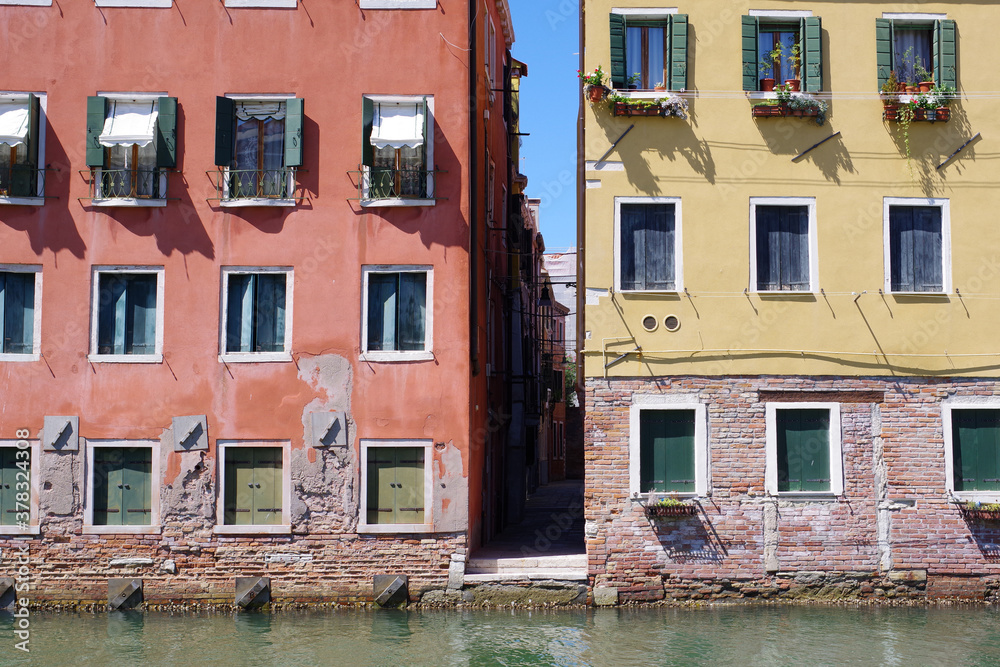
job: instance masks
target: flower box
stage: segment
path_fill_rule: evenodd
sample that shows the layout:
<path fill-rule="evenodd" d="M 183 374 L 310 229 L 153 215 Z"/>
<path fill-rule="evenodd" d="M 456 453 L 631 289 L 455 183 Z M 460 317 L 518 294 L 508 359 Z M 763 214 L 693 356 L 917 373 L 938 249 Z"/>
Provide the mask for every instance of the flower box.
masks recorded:
<path fill-rule="evenodd" d="M 916 108 L 914 114 L 913 121 L 918 121 L 937 122 L 935 121 L 948 122 L 950 119 L 950 107 L 939 107 L 935 109 Z M 899 122 L 901 113 L 899 105 L 884 105 L 883 119 L 887 121 Z"/>
<path fill-rule="evenodd" d="M 789 105 L 783 104 L 762 104 L 752 107 L 752 114 L 754 118 L 769 117 L 815 117 L 819 115 L 819 108 L 792 109 Z"/>
<path fill-rule="evenodd" d="M 636 103 L 622 102 L 614 102 L 613 116 L 664 116 L 664 109 L 659 104 L 651 105 L 644 105 Z"/>
<path fill-rule="evenodd" d="M 963 516 L 967 521 L 990 522 L 1000 522 L 1000 510 L 980 509 L 963 508 L 961 510 Z"/>
<path fill-rule="evenodd" d="M 692 516 L 696 514 L 697 510 L 696 505 L 686 505 L 660 506 L 646 506 L 644 511 L 646 516 L 650 518 L 681 517 L 686 516 Z"/>

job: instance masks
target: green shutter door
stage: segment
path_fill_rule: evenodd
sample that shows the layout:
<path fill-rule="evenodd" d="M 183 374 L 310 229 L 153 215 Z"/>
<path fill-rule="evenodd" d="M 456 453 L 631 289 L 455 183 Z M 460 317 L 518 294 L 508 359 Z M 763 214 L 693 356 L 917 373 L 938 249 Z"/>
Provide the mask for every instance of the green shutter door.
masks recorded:
<path fill-rule="evenodd" d="M 176 164 L 176 132 L 177 98 L 173 97 L 159 97 L 158 104 L 156 150 L 156 159 L 157 167 L 166 168 L 173 168 Z"/>
<path fill-rule="evenodd" d="M 613 13 L 609 15 L 610 31 L 610 82 L 612 87 L 618 89 L 624 89 L 626 82 L 625 22 L 625 16 Z"/>
<path fill-rule="evenodd" d="M 150 525 L 152 517 L 151 512 L 151 469 L 152 450 L 148 447 L 136 447 L 123 449 L 122 492 L 122 525 Z"/>
<path fill-rule="evenodd" d="M 886 83 L 894 67 L 893 52 L 892 21 L 888 19 L 876 18 L 876 49 L 878 84 L 878 89 L 881 91 L 882 86 Z"/>
<path fill-rule="evenodd" d="M 776 416 L 778 472 L 778 491 L 827 491 L 831 490 L 829 442 L 829 411 L 825 409 L 811 409 L 803 410 L 778 410 Z"/>
<path fill-rule="evenodd" d="M 758 21 L 757 17 L 745 15 L 742 18 L 742 36 L 741 40 L 742 58 L 742 68 L 743 90 L 748 91 L 755 91 L 759 89 L 758 50 Z"/>
<path fill-rule="evenodd" d="M 97 447 L 94 451 L 94 502 L 93 521 L 94 525 L 122 525 L 123 521 L 122 512 L 122 493 L 124 485 L 122 471 L 123 448 Z"/>
<path fill-rule="evenodd" d="M 285 167 L 298 167 L 303 165 L 303 134 L 304 112 L 304 100 L 300 98 L 287 99 L 286 109 L 284 147 L 285 151 Z"/>
<path fill-rule="evenodd" d="M 367 517 L 367 524 L 394 523 L 395 467 L 395 457 L 393 449 L 382 447 L 368 447 Z"/>
<path fill-rule="evenodd" d="M 0 451 L 0 525 L 13 525 L 17 523 L 16 518 L 16 485 L 17 481 L 16 476 L 18 469 L 16 465 L 16 455 L 17 449 L 13 447 L 2 447 Z"/>
<path fill-rule="evenodd" d="M 956 410 L 952 412 L 953 431 L 960 427 L 957 447 L 953 442 L 953 449 L 960 453 L 961 458 L 960 465 L 956 465 L 956 478 L 961 468 L 961 479 L 956 479 L 956 490 L 968 490 L 991 491 L 1000 489 L 1000 459 L 997 454 L 1000 449 L 1000 412 L 993 410 Z"/>
<path fill-rule="evenodd" d="M 253 524 L 258 525 L 277 525 L 282 523 L 282 450 L 278 448 L 253 448 Z"/>
<path fill-rule="evenodd" d="M 803 44 L 802 53 L 802 79 L 803 90 L 814 93 L 822 90 L 822 30 L 820 17 L 805 17 L 803 23 L 802 40 Z"/>
<path fill-rule="evenodd" d="M 694 439 L 695 412 L 688 410 L 644 410 L 640 417 L 640 491 L 645 492 L 695 492 Z"/>
<path fill-rule="evenodd" d="M 394 505 L 394 523 L 417 524 L 424 524 L 424 449 L 416 447 L 395 448 L 395 482 Z"/>
<path fill-rule="evenodd" d="M 674 91 L 682 90 L 687 88 L 688 26 L 688 16 L 683 14 L 671 15 L 670 22 L 670 59 L 669 72 L 670 80 L 668 89 Z"/>
<path fill-rule="evenodd" d="M 232 164 L 234 157 L 235 111 L 235 104 L 233 100 L 225 97 L 217 97 L 216 120 L 216 126 L 215 165 L 227 167 Z"/>
<path fill-rule="evenodd" d="M 87 100 L 87 124 L 86 147 L 86 165 L 92 167 L 103 167 L 105 151 L 103 146 L 99 142 L 99 137 L 103 130 L 106 114 L 106 98 L 99 96 L 90 96 Z"/>
<path fill-rule="evenodd" d="M 225 523 L 235 525 L 249 525 L 253 523 L 252 515 L 254 495 L 253 454 L 252 448 L 246 447 L 231 447 L 226 449 L 226 488 Z"/>
<path fill-rule="evenodd" d="M 934 40 L 934 72 L 936 83 L 941 86 L 957 88 L 957 58 L 956 25 L 954 20 L 935 21 Z"/>
<path fill-rule="evenodd" d="M 971 490 L 977 490 L 978 474 L 977 468 L 978 462 L 978 446 L 976 435 L 974 410 L 952 410 L 953 464 L 954 487 L 956 491 Z"/>

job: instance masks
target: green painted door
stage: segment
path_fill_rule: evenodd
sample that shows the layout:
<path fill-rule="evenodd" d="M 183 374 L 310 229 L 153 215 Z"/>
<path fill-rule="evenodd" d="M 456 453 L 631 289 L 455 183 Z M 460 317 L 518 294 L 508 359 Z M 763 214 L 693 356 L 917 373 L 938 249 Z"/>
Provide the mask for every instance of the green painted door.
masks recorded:
<path fill-rule="evenodd" d="M 829 409 L 789 409 L 776 411 L 778 475 L 778 491 L 827 491 L 831 490 L 829 431 Z"/>
<path fill-rule="evenodd" d="M 420 447 L 404 447 L 395 449 L 395 468 L 394 523 L 420 524 L 424 523 L 424 449 Z"/>
<path fill-rule="evenodd" d="M 151 465 L 152 449 L 145 446 L 137 448 L 123 448 L 122 453 L 122 465 L 121 520 L 123 525 L 151 525 Z"/>
<path fill-rule="evenodd" d="M 643 410 L 640 415 L 640 487 L 642 492 L 695 492 L 695 465 L 694 442 L 695 412 L 691 410 Z"/>
<path fill-rule="evenodd" d="M 257 525 L 276 525 L 282 523 L 282 450 L 278 448 L 253 448 L 253 523 Z"/>

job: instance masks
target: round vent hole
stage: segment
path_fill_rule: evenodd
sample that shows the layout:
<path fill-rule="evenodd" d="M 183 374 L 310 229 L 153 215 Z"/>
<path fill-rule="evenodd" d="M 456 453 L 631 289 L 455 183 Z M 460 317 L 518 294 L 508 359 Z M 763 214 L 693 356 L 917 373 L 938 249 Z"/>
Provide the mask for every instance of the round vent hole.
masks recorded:
<path fill-rule="evenodd" d="M 657 327 L 657 321 L 655 317 L 651 315 L 648 315 L 643 318 L 642 323 L 644 328 L 648 331 L 654 331 Z"/>
<path fill-rule="evenodd" d="M 664 321 L 664 325 L 667 330 L 672 332 L 677 331 L 680 327 L 680 321 L 676 316 L 672 315 L 668 315 Z"/>

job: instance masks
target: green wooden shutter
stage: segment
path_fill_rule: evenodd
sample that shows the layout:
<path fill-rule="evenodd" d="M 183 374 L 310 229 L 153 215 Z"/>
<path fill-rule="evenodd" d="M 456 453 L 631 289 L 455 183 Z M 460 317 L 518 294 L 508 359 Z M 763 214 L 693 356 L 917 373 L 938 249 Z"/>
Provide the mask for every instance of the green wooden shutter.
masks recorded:
<path fill-rule="evenodd" d="M 104 167 L 105 149 L 99 142 L 99 138 L 105 124 L 107 99 L 101 96 L 90 96 L 87 100 L 87 124 L 86 147 L 86 165 L 92 167 Z"/>
<path fill-rule="evenodd" d="M 148 447 L 123 448 L 122 483 L 122 525 L 150 525 L 152 516 L 151 512 L 152 488 L 151 471 L 152 449 Z"/>
<path fill-rule="evenodd" d="M 755 91 L 759 89 L 759 75 L 758 64 L 760 59 L 758 55 L 758 19 L 754 16 L 743 15 L 742 20 L 742 68 L 743 90 L 748 91 Z"/>
<path fill-rule="evenodd" d="M 303 165 L 303 134 L 304 112 L 304 98 L 293 98 L 286 101 L 285 135 L 284 139 L 285 145 L 285 167 L 298 167 Z"/>
<path fill-rule="evenodd" d="M 121 525 L 123 521 L 122 514 L 122 492 L 123 488 L 122 473 L 122 462 L 123 448 L 97 447 L 94 451 L 94 487 L 93 496 L 94 500 L 93 521 L 94 525 Z"/>
<path fill-rule="evenodd" d="M 34 299 L 35 273 L 5 273 L 0 275 L 0 333 L 3 339 L 0 351 L 18 354 L 29 354 L 33 351 Z"/>
<path fill-rule="evenodd" d="M 33 197 L 37 196 L 38 171 L 39 129 L 40 106 L 38 97 L 29 93 L 27 102 L 29 118 L 27 135 L 25 139 L 25 145 L 27 154 L 26 165 L 11 165 L 11 195 L 21 197 Z"/>
<path fill-rule="evenodd" d="M 887 82 L 894 67 L 893 48 L 892 23 L 890 19 L 876 18 L 876 49 L 878 84 L 878 89 L 881 90 L 882 86 Z"/>
<path fill-rule="evenodd" d="M 957 88 L 957 57 L 956 24 L 954 20 L 935 21 L 934 42 L 934 73 L 936 83 L 941 86 Z"/>
<path fill-rule="evenodd" d="M 173 97 L 159 97 L 158 104 L 156 148 L 156 161 L 157 167 L 166 168 L 172 168 L 176 166 L 176 132 L 177 98 Z"/>
<path fill-rule="evenodd" d="M 373 101 L 367 97 L 363 97 L 363 121 L 362 154 L 362 165 L 372 166 L 374 163 L 374 148 L 371 143 L 371 137 L 373 129 L 374 107 Z"/>
<path fill-rule="evenodd" d="M 669 90 L 675 91 L 687 89 L 688 26 L 688 17 L 684 14 L 675 14 L 670 17 L 670 41 Z"/>
<path fill-rule="evenodd" d="M 367 458 L 368 479 L 367 484 L 367 506 L 366 511 L 368 524 L 393 523 L 395 511 L 395 457 L 394 452 L 391 448 L 381 447 L 369 447 Z"/>
<path fill-rule="evenodd" d="M 430 120 L 429 116 L 430 110 L 428 103 L 428 99 L 425 95 L 422 102 L 423 106 L 422 113 L 423 124 L 422 135 L 424 143 L 423 148 L 423 155 L 424 169 L 429 170 L 433 168 L 429 163 L 430 149 L 433 137 L 429 136 Z M 425 184 L 430 175 L 426 174 L 423 176 Z M 426 195 L 431 196 L 430 191 Z"/>
<path fill-rule="evenodd" d="M 235 104 L 232 99 L 217 96 L 216 115 L 216 126 L 215 165 L 220 166 L 230 167 L 234 158 Z"/>
<path fill-rule="evenodd" d="M 621 89 L 625 87 L 627 78 L 626 71 L 625 30 L 625 16 L 613 13 L 609 15 L 610 29 L 610 81 L 613 88 Z"/>
<path fill-rule="evenodd" d="M 829 411 L 825 409 L 800 410 L 800 453 L 803 458 L 802 472 L 803 476 L 802 491 L 831 491 L 829 426 L 830 422 Z"/>
<path fill-rule="evenodd" d="M 778 492 L 801 490 L 802 473 L 801 468 L 801 457 L 799 453 L 799 441 L 797 437 L 797 429 L 799 418 L 796 410 L 777 410 L 776 415 L 776 434 L 778 473 Z"/>
<path fill-rule="evenodd" d="M 224 519 L 225 525 L 251 525 L 252 521 L 254 493 L 253 456 L 252 448 L 246 447 L 230 447 L 225 450 L 225 466 L 226 470 Z"/>
<path fill-rule="evenodd" d="M 18 469 L 16 465 L 16 455 L 17 449 L 13 447 L 2 447 L 0 451 L 0 525 L 16 525 L 16 485 L 17 481 L 16 476 Z"/>
<path fill-rule="evenodd" d="M 822 53 L 822 30 L 820 17 L 807 17 L 803 19 L 802 36 L 802 47 L 801 51 L 802 59 L 801 65 L 803 77 L 802 85 L 804 90 L 808 92 L 818 92 L 822 90 L 823 82 Z"/>
<path fill-rule="evenodd" d="M 424 505 L 424 449 L 417 447 L 403 447 L 395 449 L 395 468 L 394 519 L 394 523 L 419 524 L 424 523 L 425 510 Z"/>
<path fill-rule="evenodd" d="M 694 441 L 695 413 L 689 410 L 645 410 L 640 415 L 640 491 L 645 492 L 695 492 L 695 464 Z"/>
<path fill-rule="evenodd" d="M 952 410 L 954 481 L 956 491 L 991 491 L 1000 489 L 1000 411 L 987 409 Z"/>
<path fill-rule="evenodd" d="M 266 448 L 253 448 L 253 524 L 258 525 L 277 525 L 282 523 L 282 449 L 268 447 Z"/>

